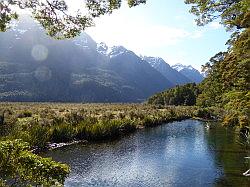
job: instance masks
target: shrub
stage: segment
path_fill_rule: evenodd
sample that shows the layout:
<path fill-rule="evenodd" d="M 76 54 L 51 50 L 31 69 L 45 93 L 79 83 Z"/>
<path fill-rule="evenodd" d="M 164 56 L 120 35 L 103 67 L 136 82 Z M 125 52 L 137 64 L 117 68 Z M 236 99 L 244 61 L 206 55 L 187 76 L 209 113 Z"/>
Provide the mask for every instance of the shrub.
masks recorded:
<path fill-rule="evenodd" d="M 156 120 L 152 117 L 146 116 L 148 117 L 145 117 L 142 121 L 142 125 L 146 127 L 150 127 L 156 125 Z"/>
<path fill-rule="evenodd" d="M 250 127 L 248 126 L 250 126 L 250 121 L 248 116 L 244 115 L 240 115 L 239 118 L 239 122 L 240 128 Z"/>
<path fill-rule="evenodd" d="M 32 113 L 33 112 L 26 110 L 24 111 L 18 115 L 18 118 L 21 118 L 32 117 Z"/>
<path fill-rule="evenodd" d="M 75 128 L 70 124 L 65 123 L 61 123 L 63 124 L 57 125 L 52 129 L 51 138 L 53 142 L 67 142 L 72 141 L 74 137 L 76 134 Z"/>
<path fill-rule="evenodd" d="M 75 130 L 76 134 L 76 138 L 79 139 L 88 139 L 88 135 L 87 130 L 88 127 L 86 126 L 90 125 L 85 122 L 87 121 L 83 121 L 81 122 L 77 125 Z"/>
<path fill-rule="evenodd" d="M 211 119 L 212 117 L 211 111 L 209 109 L 205 108 L 198 108 L 198 109 L 194 111 L 194 116 L 197 117 L 205 119 Z"/>
<path fill-rule="evenodd" d="M 30 140 L 27 142 L 29 142 L 31 146 L 39 146 L 37 147 L 42 148 L 46 147 L 47 144 L 50 140 L 50 136 L 51 136 L 49 127 L 47 127 L 41 124 L 35 123 L 37 124 L 33 124 L 29 131 L 30 136 Z"/>
<path fill-rule="evenodd" d="M 66 122 L 67 122 L 75 126 L 79 124 L 79 123 L 85 119 L 85 116 L 79 113 L 75 112 L 72 112 L 64 117 L 66 117 Z"/>
<path fill-rule="evenodd" d="M 12 186 L 34 186 L 39 185 L 52 186 L 56 184 L 63 185 L 64 182 L 69 173 L 69 168 L 67 165 L 59 163 L 53 161 L 49 158 L 43 158 L 32 153 L 28 151 L 29 149 L 29 145 L 21 140 L 16 140 L 12 141 L 0 141 L 0 178 L 2 179 L 1 183 L 5 186 L 9 185 Z"/>
<path fill-rule="evenodd" d="M 123 118 L 122 123 L 120 126 L 120 130 L 122 133 L 127 132 L 132 132 L 136 130 L 136 122 L 128 119 L 124 119 Z"/>
<path fill-rule="evenodd" d="M 222 123 L 224 126 L 228 126 L 233 127 L 239 124 L 238 114 L 234 112 L 235 113 L 230 113 L 225 115 L 223 119 Z"/>

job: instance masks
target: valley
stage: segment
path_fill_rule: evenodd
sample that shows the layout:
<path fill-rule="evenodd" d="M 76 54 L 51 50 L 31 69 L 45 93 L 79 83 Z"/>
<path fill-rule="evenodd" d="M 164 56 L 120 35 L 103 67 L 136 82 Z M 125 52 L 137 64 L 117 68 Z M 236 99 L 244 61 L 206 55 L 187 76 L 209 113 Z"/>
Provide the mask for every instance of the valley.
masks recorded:
<path fill-rule="evenodd" d="M 103 43 L 97 44 L 86 32 L 76 38 L 68 40 L 56 40 L 47 36 L 39 26 L 29 18 L 24 16 L 18 24 L 11 30 L 5 33 L 1 33 L 0 38 L 0 101 L 24 101 L 55 102 L 137 102 L 145 101 L 149 96 L 175 86 L 184 84 L 190 82 L 201 82 L 194 79 L 190 79 L 173 69 L 163 60 L 159 61 L 157 67 L 152 65 L 150 58 L 142 58 L 138 56 L 133 52 L 121 46 L 108 47 Z"/>

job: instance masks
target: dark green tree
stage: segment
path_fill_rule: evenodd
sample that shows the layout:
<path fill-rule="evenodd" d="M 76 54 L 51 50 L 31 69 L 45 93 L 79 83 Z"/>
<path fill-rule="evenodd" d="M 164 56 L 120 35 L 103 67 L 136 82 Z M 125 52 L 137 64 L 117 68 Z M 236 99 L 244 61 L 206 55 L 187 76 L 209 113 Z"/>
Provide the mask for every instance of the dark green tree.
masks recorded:
<path fill-rule="evenodd" d="M 198 96 L 199 92 L 199 90 L 195 83 L 190 83 L 182 86 L 178 86 L 174 88 L 168 90 L 157 94 L 149 98 L 148 101 L 149 104 L 164 105 L 181 105 L 190 106 L 195 105 L 196 101 L 196 97 Z"/>
<path fill-rule="evenodd" d="M 229 30 L 246 28 L 250 26 L 250 15 L 249 10 L 250 4 L 249 0 L 185 0 L 185 3 L 193 5 L 192 6 L 190 12 L 196 15 L 197 17 L 196 21 L 198 25 L 202 26 L 213 21 L 217 19 L 219 19 L 221 24 L 222 24 Z"/>

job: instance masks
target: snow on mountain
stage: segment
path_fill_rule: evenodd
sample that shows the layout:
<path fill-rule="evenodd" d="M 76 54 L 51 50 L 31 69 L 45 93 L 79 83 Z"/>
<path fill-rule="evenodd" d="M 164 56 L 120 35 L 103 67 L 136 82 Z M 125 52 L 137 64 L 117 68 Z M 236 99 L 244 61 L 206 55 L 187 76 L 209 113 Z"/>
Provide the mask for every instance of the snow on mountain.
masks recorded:
<path fill-rule="evenodd" d="M 108 52 L 108 56 L 109 54 L 110 58 L 114 58 L 115 57 L 123 54 L 128 52 L 128 50 L 122 46 L 113 46 L 113 48 L 112 46 Z"/>
<path fill-rule="evenodd" d="M 83 49 L 90 50 L 96 50 L 97 46 L 97 44 L 90 36 L 85 33 L 82 33 L 80 36 L 74 39 L 73 40 L 74 43 L 78 46 L 82 47 Z"/>
<path fill-rule="evenodd" d="M 83 48 L 90 48 L 88 47 L 88 43 L 87 39 L 82 37 L 82 38 L 75 40 L 74 39 L 74 43 L 78 46 L 82 47 Z"/>
<path fill-rule="evenodd" d="M 97 52 L 98 52 L 103 55 L 107 56 L 111 58 L 114 58 L 115 57 L 123 54 L 128 52 L 130 51 L 125 48 L 126 47 L 120 46 L 116 46 L 108 47 L 105 43 L 101 42 L 102 43 L 98 43 L 97 46 Z"/>
<path fill-rule="evenodd" d="M 159 72 L 171 82 L 175 85 L 180 85 L 188 83 L 192 81 L 185 76 L 180 73 L 174 69 L 167 63 L 161 58 L 159 57 L 149 57 L 143 56 L 145 57 L 141 57 L 142 59 L 146 61 L 154 68 Z"/>
<path fill-rule="evenodd" d="M 172 68 L 173 68 L 179 72 L 184 69 L 188 69 L 193 71 L 197 70 L 190 65 L 185 65 L 178 63 L 172 66 Z"/>
<path fill-rule="evenodd" d="M 179 63 L 172 66 L 172 68 L 176 70 L 182 74 L 187 77 L 191 80 L 196 83 L 200 83 L 204 78 L 204 77 L 198 70 L 194 68 L 190 65 L 184 65 Z"/>
<path fill-rule="evenodd" d="M 109 48 L 108 47 L 105 43 L 101 42 L 102 43 L 97 43 L 97 53 L 98 51 L 101 55 L 102 54 L 106 56 Z"/>
<path fill-rule="evenodd" d="M 172 66 L 172 68 L 173 68 L 179 72 L 183 70 L 188 70 L 192 71 L 199 72 L 198 70 L 194 68 L 190 65 L 185 65 L 178 63 Z"/>
<path fill-rule="evenodd" d="M 163 69 L 166 65 L 169 66 L 162 58 L 158 57 L 151 57 L 141 56 L 142 59 L 150 63 L 151 66 L 155 68 L 158 67 L 162 67 Z"/>

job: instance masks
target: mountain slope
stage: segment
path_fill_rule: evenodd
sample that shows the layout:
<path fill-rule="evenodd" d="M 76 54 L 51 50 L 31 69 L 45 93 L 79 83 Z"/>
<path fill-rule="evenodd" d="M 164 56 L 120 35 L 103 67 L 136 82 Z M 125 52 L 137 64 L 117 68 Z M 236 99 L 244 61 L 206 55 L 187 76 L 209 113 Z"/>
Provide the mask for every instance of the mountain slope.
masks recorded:
<path fill-rule="evenodd" d="M 143 60 L 132 52 L 120 46 L 116 47 L 112 47 L 111 52 L 109 54 L 110 58 L 110 62 L 108 65 L 108 69 L 113 70 L 118 73 L 121 77 L 126 78 L 130 85 L 133 85 L 134 88 L 136 88 L 136 92 L 141 95 L 151 95 L 157 90 L 164 90 L 165 87 L 169 88 L 174 86 L 171 82 L 166 79 L 166 78 L 153 68 L 145 61 Z"/>
<path fill-rule="evenodd" d="M 199 71 L 192 67 L 191 65 L 187 66 L 180 64 L 176 64 L 171 67 L 176 70 L 182 74 L 183 75 L 190 79 L 191 81 L 196 83 L 200 83 L 204 78 Z"/>
<path fill-rule="evenodd" d="M 155 57 L 147 57 L 145 56 L 141 58 L 146 61 L 154 68 L 158 71 L 171 82 L 175 85 L 181 85 L 186 84 L 192 82 L 192 81 L 185 76 L 180 73 L 174 69 L 161 58 Z"/>
<path fill-rule="evenodd" d="M 4 33 L 0 33 L 0 101 L 52 101 L 75 102 L 136 102 L 144 100 L 151 95 L 158 92 L 173 86 L 169 81 L 148 64 L 132 52 L 122 47 L 105 48 L 101 53 L 103 43 L 99 45 L 88 35 L 84 33 L 81 36 L 71 40 L 65 40 L 59 41 L 51 38 L 44 34 L 44 31 L 35 23 L 26 18 L 21 21 L 14 29 Z"/>

